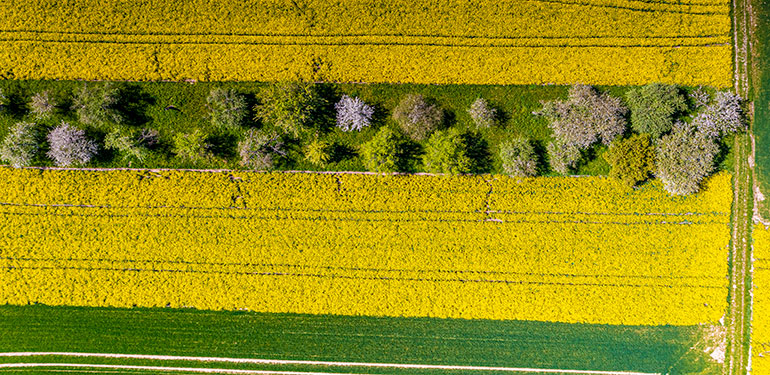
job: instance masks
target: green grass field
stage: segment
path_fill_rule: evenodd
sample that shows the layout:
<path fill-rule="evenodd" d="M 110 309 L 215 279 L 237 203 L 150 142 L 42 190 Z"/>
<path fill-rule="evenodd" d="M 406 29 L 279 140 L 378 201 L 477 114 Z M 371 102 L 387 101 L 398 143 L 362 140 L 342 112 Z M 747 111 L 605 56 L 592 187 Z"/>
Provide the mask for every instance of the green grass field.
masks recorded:
<path fill-rule="evenodd" d="M 757 181 L 766 200 L 759 204 L 760 212 L 765 220 L 770 220 L 770 71 L 765 64 L 758 64 L 751 67 L 755 71 L 753 75 L 754 109 L 754 121 L 753 130 L 755 138 L 755 169 Z M 759 57 L 757 61 L 770 57 L 770 1 L 756 1 L 752 2 L 756 16 L 755 39 L 756 43 L 753 47 Z"/>
<path fill-rule="evenodd" d="M 518 136 L 524 136 L 536 142 L 538 151 L 543 155 L 551 133 L 544 118 L 531 113 L 542 109 L 541 101 L 566 98 L 568 86 L 504 86 L 456 85 L 342 84 L 324 84 L 321 91 L 333 103 L 344 94 L 360 97 L 376 108 L 373 126 L 361 132 L 343 132 L 336 129 L 319 133 L 319 137 L 330 141 L 337 145 L 340 157 L 322 169 L 304 160 L 301 147 L 308 139 L 287 143 L 289 160 L 281 164 L 279 169 L 354 171 L 366 170 L 356 155 L 358 146 L 372 137 L 380 125 L 396 125 L 390 117 L 392 110 L 405 95 L 419 92 L 446 110 L 448 126 L 474 131 L 475 138 L 491 158 L 488 169 L 480 172 L 500 173 L 501 169 L 497 154 L 499 144 L 502 140 Z M 254 94 L 266 84 L 251 82 L 227 83 L 198 83 L 194 84 L 169 82 L 133 83 L 119 83 L 126 99 L 123 103 L 128 126 L 156 128 L 160 133 L 163 147 L 142 165 L 135 164 L 131 167 L 174 168 L 239 168 L 234 153 L 237 140 L 232 135 L 216 133 L 207 119 L 206 98 L 212 87 L 231 87 L 246 95 L 250 104 L 256 103 Z M 4 137 L 9 127 L 19 120 L 33 120 L 28 111 L 28 101 L 36 93 L 48 90 L 64 109 L 69 107 L 73 91 L 85 83 L 76 81 L 0 81 L 0 87 L 12 103 L 0 115 L 0 137 Z M 210 141 L 218 152 L 217 160 L 194 164 L 173 158 L 169 147 L 173 134 L 201 129 L 212 135 Z M 501 113 L 502 125 L 496 128 L 476 131 L 467 109 L 478 96 L 486 99 Z M 587 155 L 586 161 L 579 165 L 577 173 L 587 175 L 605 175 L 610 168 L 601 156 L 606 147 L 598 147 Z M 99 167 L 127 167 L 123 160 L 105 152 L 91 165 Z M 47 126 L 54 126 L 62 120 L 76 122 L 73 112 L 60 109 L 56 116 L 43 122 Z M 722 169 L 731 169 L 730 140 L 723 142 L 725 152 L 720 159 Z M 630 87 L 599 87 L 621 98 Z M 103 139 L 105 131 L 92 130 L 92 135 L 98 139 Z M 37 165 L 52 165 L 43 155 Z M 171 104 L 179 110 L 166 110 Z"/>
<path fill-rule="evenodd" d="M 0 308 L 0 352 L 70 352 L 142 354 L 351 362 L 513 367 L 680 373 L 707 371 L 711 369 L 703 353 L 688 350 L 702 339 L 700 327 L 673 327 L 582 325 L 517 321 L 456 320 L 447 319 L 350 317 L 160 309 L 120 309 L 5 305 Z M 126 364 L 128 360 L 60 357 L 0 357 L 0 362 L 119 363 Z M 130 360 L 131 364 L 155 365 L 158 361 Z M 159 365 L 169 366 L 181 364 L 165 361 Z M 228 364 L 213 363 L 209 365 L 222 368 Z M 377 368 L 374 372 L 381 373 L 387 369 Z M 402 368 L 394 373 L 405 373 Z"/>

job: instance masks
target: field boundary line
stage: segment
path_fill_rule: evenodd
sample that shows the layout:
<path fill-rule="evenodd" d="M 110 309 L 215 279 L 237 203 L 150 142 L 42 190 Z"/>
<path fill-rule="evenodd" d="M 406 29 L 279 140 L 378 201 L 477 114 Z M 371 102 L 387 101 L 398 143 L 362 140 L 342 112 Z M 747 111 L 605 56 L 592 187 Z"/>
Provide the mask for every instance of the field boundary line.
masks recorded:
<path fill-rule="evenodd" d="M 410 217 L 402 218 L 397 220 L 376 218 L 353 218 L 331 217 L 296 217 L 288 216 L 284 217 L 251 215 L 247 216 L 227 215 L 189 215 L 177 213 L 153 214 L 143 214 L 139 213 L 129 214 L 89 214 L 67 213 L 33 212 L 20 212 L 0 211 L 0 215 L 29 216 L 87 217 L 113 218 L 120 217 L 128 218 L 133 217 L 160 218 L 215 219 L 250 220 L 295 221 L 355 222 L 428 222 L 467 223 L 494 223 L 498 225 L 507 224 L 575 224 L 636 226 L 641 225 L 683 225 L 687 226 L 698 225 L 730 225 L 724 222 L 676 221 L 632 222 L 608 221 L 564 220 L 505 220 L 495 221 L 471 219 L 437 219 L 421 217 L 414 218 Z"/>
<path fill-rule="evenodd" d="M 0 202 L 0 206 L 26 207 L 81 208 L 114 209 L 152 209 L 229 210 L 276 211 L 307 212 L 336 213 L 384 213 L 388 214 L 431 213 L 466 214 L 491 213 L 517 215 L 556 215 L 621 216 L 729 216 L 728 212 L 682 212 L 678 213 L 672 212 L 584 212 L 530 211 L 485 210 L 481 211 L 472 209 L 464 210 L 405 209 L 407 210 L 377 209 L 372 210 L 364 209 L 289 208 L 285 207 L 244 207 L 232 206 L 226 207 L 222 206 L 216 207 L 180 206 L 120 206 L 105 204 L 101 205 L 57 203 L 22 203 Z M 408 189 L 380 189 L 384 192 L 406 191 Z M 450 190 L 441 192 L 456 192 Z"/>
<path fill-rule="evenodd" d="M 308 372 L 300 371 L 257 370 L 204 368 L 196 367 L 175 367 L 153 366 L 123 365 L 91 364 L 55 363 L 12 363 L 8 364 L 0 364 L 0 369 L 5 368 L 25 368 L 48 367 L 64 367 L 77 368 L 139 370 L 145 370 L 169 372 L 188 372 L 211 373 L 236 374 L 280 375 L 363 375 L 365 374 L 349 373 Z"/>
<path fill-rule="evenodd" d="M 81 168 L 71 167 L 35 166 L 14 167 L 7 164 L 0 164 L 0 168 L 19 170 L 62 171 L 102 172 L 121 171 L 152 172 L 187 172 L 210 173 L 250 173 L 273 174 L 321 174 L 344 175 L 348 174 L 355 175 L 401 176 L 428 176 L 441 177 L 445 176 L 450 177 L 501 176 L 509 177 L 508 176 L 499 174 L 485 173 L 475 174 L 471 173 L 454 175 L 442 173 L 417 172 L 413 173 L 405 172 L 382 172 L 360 171 L 323 171 L 301 170 L 284 170 L 276 171 L 241 169 L 206 169 L 184 168 L 130 168 L 126 167 L 110 168 L 86 167 Z M 607 176 L 577 175 L 563 175 L 561 176 L 546 176 L 532 177 L 537 179 L 548 178 L 554 178 L 554 179 L 566 177 L 579 178 L 590 178 L 611 179 Z M 315 81 L 312 83 L 323 83 L 323 81 Z M 135 81 L 125 81 L 128 82 L 137 82 Z M 366 85 L 363 81 L 361 84 Z"/>
<path fill-rule="evenodd" d="M 434 365 L 418 364 L 351 362 L 318 361 L 300 360 L 259 359 L 243 358 L 178 356 L 129 354 L 99 353 L 56 352 L 0 352 L 0 357 L 61 356 L 84 357 L 141 359 L 154 360 L 189 361 L 235 363 L 285 365 L 305 365 L 314 366 L 396 368 L 448 370 L 477 371 L 520 372 L 553 373 L 608 375 L 660 375 L 655 373 L 615 371 L 557 369 L 520 368 L 514 367 Z"/>
<path fill-rule="evenodd" d="M 492 40 L 503 39 L 519 40 L 534 39 L 556 40 L 565 39 L 608 39 L 612 38 L 623 39 L 700 39 L 730 37 L 730 33 L 714 34 L 682 35 L 583 35 L 561 36 L 535 35 L 516 35 L 504 36 L 429 34 L 366 33 L 332 34 L 334 33 L 320 34 L 296 33 L 226 33 L 222 32 L 206 33 L 164 31 L 165 32 L 144 32 L 138 31 L 132 32 L 96 31 L 52 30 L 18 29 L 0 29 L 0 34 L 11 34 L 16 33 L 39 34 L 83 35 L 98 36 L 147 36 L 151 37 L 158 36 L 202 37 L 211 36 L 240 37 L 272 37 L 276 38 L 287 37 L 332 38 L 352 38 L 369 37 L 376 38 L 380 37 L 427 38 L 466 39 L 488 39 Z"/>
<path fill-rule="evenodd" d="M 36 38 L 20 38 L 16 39 L 4 38 L 0 42 L 5 43 L 38 43 L 95 44 L 144 45 L 188 45 L 263 46 L 320 46 L 337 47 L 360 46 L 383 47 L 395 46 L 412 47 L 470 48 L 521 49 L 546 48 L 565 48 L 569 49 L 590 48 L 641 48 L 657 49 L 666 48 L 701 48 L 730 46 L 728 43 L 686 44 L 664 45 L 630 44 L 626 45 L 600 44 L 585 44 L 567 45 L 563 44 L 543 45 L 468 45 L 443 43 L 389 42 L 351 42 L 347 43 L 335 42 L 324 43 L 320 42 L 239 42 L 218 42 L 210 41 L 206 42 L 194 41 L 146 41 L 102 40 L 59 40 Z"/>

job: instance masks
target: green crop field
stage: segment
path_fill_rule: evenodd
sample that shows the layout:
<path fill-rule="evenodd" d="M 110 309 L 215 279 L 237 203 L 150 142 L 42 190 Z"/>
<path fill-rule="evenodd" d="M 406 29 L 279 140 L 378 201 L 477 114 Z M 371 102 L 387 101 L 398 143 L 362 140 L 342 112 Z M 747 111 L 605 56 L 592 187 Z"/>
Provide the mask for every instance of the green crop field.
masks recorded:
<path fill-rule="evenodd" d="M 770 220 L 770 87 L 770 69 L 764 64 L 758 64 L 752 67 L 755 71 L 753 77 L 753 89 L 755 97 L 754 108 L 754 120 L 753 131 L 755 139 L 755 154 L 757 182 L 766 200 L 758 202 L 760 211 L 765 220 Z M 756 32 L 754 36 L 757 43 L 754 47 L 762 58 L 770 57 L 770 4 L 766 1 L 759 1 L 754 3 L 757 19 Z"/>
<path fill-rule="evenodd" d="M 514 367 L 648 372 L 697 371 L 707 369 L 704 359 L 689 349 L 701 339 L 701 327 L 588 325 L 517 321 L 460 320 L 448 319 L 354 317 L 198 311 L 182 309 L 124 309 L 37 306 L 0 306 L 0 352 L 68 352 L 142 354 L 351 362 Z M 60 357 L 0 358 L 0 362 L 126 363 L 148 365 L 159 361 L 148 361 Z M 169 366 L 178 364 L 165 361 L 160 365 Z"/>

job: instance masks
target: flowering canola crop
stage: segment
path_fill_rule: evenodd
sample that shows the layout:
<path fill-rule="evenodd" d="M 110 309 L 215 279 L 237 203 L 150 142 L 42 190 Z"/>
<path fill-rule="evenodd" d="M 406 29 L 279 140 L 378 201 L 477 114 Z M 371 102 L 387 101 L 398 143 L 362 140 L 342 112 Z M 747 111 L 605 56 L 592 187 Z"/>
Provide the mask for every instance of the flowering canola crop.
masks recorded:
<path fill-rule="evenodd" d="M 727 291 L 727 249 L 729 241 L 730 175 L 722 173 L 710 178 L 703 192 L 689 197 L 669 197 L 657 181 L 633 191 L 608 178 L 547 177 L 518 179 L 501 176 L 391 176 L 356 174 L 152 171 L 18 170 L 2 168 L 0 178 L 0 303 L 100 306 L 162 306 L 325 314 L 507 319 L 618 324 L 685 325 L 718 321 L 725 311 Z"/>
<path fill-rule="evenodd" d="M 770 257 L 770 231 L 761 224 L 756 224 L 752 230 L 754 261 L 752 280 L 753 284 L 753 296 L 751 344 L 752 352 L 752 374 L 770 374 Z"/>
<path fill-rule="evenodd" d="M 134 2 L 111 0 L 31 0 L 14 2 L 0 8 L 0 77 L 22 79 L 74 79 L 252 81 L 291 79 L 366 82 L 493 84 L 571 84 L 575 82 L 612 85 L 645 84 L 653 81 L 694 85 L 731 86 L 730 6 L 727 0 L 682 1 L 584 0 L 445 0 L 427 3 L 413 0 L 282 0 L 239 2 L 228 0 L 209 0 Z"/>

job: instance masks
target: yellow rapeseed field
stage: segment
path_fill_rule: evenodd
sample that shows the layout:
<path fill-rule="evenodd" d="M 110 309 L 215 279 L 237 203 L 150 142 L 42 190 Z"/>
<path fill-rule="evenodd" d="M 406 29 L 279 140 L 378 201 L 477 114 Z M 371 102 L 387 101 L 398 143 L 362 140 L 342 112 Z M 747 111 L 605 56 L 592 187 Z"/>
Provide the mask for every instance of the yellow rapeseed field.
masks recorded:
<path fill-rule="evenodd" d="M 188 306 L 203 309 L 247 309 L 266 312 L 503 319 L 619 324 L 684 325 L 718 321 L 725 312 L 727 291 L 727 249 L 729 241 L 730 175 L 722 173 L 711 178 L 701 193 L 687 197 L 669 197 L 657 181 L 634 191 L 606 177 L 549 177 L 518 179 L 501 176 L 391 176 L 356 174 L 158 171 L 63 171 L 1 168 L 0 173 L 0 303 L 100 306 Z"/>
<path fill-rule="evenodd" d="M 770 247 L 770 231 L 761 224 L 756 224 L 752 230 L 754 260 L 753 273 L 753 300 L 751 340 L 752 344 L 752 374 L 770 374 L 770 292 Z"/>
<path fill-rule="evenodd" d="M 415 0 L 283 0 L 240 2 L 229 0 L 152 1 L 82 0 L 31 0 L 11 2 L 0 9 L 0 77 L 22 79 L 211 80 L 257 80 L 302 79 L 352 82 L 453 83 L 476 84 L 571 84 L 577 82 L 614 85 L 643 84 L 654 81 L 692 85 L 731 86 L 731 61 L 729 2 L 724 0 L 691 1 L 577 0 L 445 0 L 427 3 Z"/>

